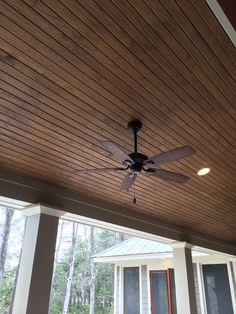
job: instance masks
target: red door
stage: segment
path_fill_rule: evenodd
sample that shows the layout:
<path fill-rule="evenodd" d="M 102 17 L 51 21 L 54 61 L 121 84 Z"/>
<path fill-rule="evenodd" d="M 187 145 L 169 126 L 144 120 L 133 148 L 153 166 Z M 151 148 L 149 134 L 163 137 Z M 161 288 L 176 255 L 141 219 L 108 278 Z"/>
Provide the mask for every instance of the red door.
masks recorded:
<path fill-rule="evenodd" d="M 164 270 L 150 271 L 151 301 L 151 308 L 152 314 L 177 314 L 176 307 L 175 287 L 174 278 L 174 269 L 167 269 L 169 270 Z"/>

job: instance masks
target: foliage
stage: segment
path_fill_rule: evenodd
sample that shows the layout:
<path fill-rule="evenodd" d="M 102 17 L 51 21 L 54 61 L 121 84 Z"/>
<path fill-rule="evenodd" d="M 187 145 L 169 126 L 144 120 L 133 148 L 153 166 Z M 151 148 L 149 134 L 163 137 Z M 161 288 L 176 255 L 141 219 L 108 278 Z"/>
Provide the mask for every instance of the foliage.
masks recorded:
<path fill-rule="evenodd" d="M 7 314 L 11 302 L 12 296 L 12 292 L 14 284 L 15 274 L 16 269 L 12 269 L 12 270 L 5 272 L 4 275 L 2 283 L 0 289 L 0 314 Z"/>
<path fill-rule="evenodd" d="M 84 229 L 81 235 L 78 236 L 77 241 L 75 259 L 75 265 L 69 309 L 68 313 L 72 314 L 77 313 L 89 314 L 90 288 L 90 261 L 91 257 L 90 250 L 90 241 L 88 227 L 83 226 Z M 114 271 L 113 265 L 107 264 L 96 264 L 96 274 L 95 297 L 95 314 L 101 314 L 105 313 L 108 314 L 113 312 Z M 55 264 L 53 287 L 52 292 L 50 314 L 59 314 L 63 305 L 63 299 L 65 290 L 62 288 L 66 286 L 66 275 L 68 271 L 68 267 L 67 263 L 69 250 L 64 249 L 60 254 L 61 258 L 59 262 Z M 95 229 L 95 243 L 96 253 L 106 249 L 120 242 L 124 237 L 119 234 L 107 230 Z"/>
<path fill-rule="evenodd" d="M 91 280 L 90 276 L 91 258 L 90 227 L 82 225 L 80 225 L 78 234 L 76 239 L 74 268 L 68 313 L 66 314 L 74 314 L 76 313 L 89 314 L 90 310 L 90 288 Z M 51 298 L 50 303 L 50 314 L 58 314 L 62 313 L 64 299 L 69 268 L 69 260 L 71 244 L 72 227 L 72 223 L 63 221 L 59 225 L 57 250 L 55 255 L 56 259 L 54 265 L 54 269 Z M 9 308 L 11 303 L 15 280 L 16 270 L 18 265 L 24 227 L 25 218 L 18 215 L 14 215 L 11 228 L 11 232 L 8 245 L 6 268 L 0 289 L 0 314 L 5 314 L 9 313 Z M 113 313 L 114 270 L 113 265 L 107 264 L 102 264 L 98 263 L 95 267 L 96 271 L 95 294 L 95 314 L 109 314 Z M 126 239 L 126 236 L 111 231 L 95 228 L 95 254 L 104 250 Z M 4 238 L 2 229 L 3 223 L 0 215 L 0 240 Z"/>

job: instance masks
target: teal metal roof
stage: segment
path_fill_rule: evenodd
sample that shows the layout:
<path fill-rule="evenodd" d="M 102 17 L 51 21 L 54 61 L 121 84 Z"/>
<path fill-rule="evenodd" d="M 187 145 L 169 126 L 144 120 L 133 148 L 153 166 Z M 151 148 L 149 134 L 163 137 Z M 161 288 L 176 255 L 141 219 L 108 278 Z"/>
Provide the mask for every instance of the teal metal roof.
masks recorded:
<path fill-rule="evenodd" d="M 172 248 L 168 245 L 148 240 L 139 238 L 131 238 L 127 240 L 116 245 L 97 254 L 92 257 L 98 258 L 101 257 L 112 257 L 125 256 L 134 255 L 149 254 L 164 253 L 168 253 L 172 252 Z"/>

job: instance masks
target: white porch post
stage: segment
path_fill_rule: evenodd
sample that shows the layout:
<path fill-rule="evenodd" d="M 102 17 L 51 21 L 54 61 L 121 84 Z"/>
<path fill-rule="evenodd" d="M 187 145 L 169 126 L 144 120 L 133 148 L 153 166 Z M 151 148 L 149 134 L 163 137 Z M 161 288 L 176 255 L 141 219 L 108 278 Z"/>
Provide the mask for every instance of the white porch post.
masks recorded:
<path fill-rule="evenodd" d="M 194 281 L 192 260 L 191 251 L 192 246 L 185 242 L 176 243 L 172 244 L 173 250 L 173 255 L 174 269 L 176 290 L 177 312 L 179 314 L 197 314 L 197 310 L 196 301 Z"/>
<path fill-rule="evenodd" d="M 13 314 L 47 314 L 49 310 L 49 306 L 51 283 L 53 270 L 54 256 L 56 242 L 58 222 L 58 217 L 46 214 L 40 205 L 37 206 L 25 211 L 28 217 L 27 218 L 21 258 L 13 308 Z"/>

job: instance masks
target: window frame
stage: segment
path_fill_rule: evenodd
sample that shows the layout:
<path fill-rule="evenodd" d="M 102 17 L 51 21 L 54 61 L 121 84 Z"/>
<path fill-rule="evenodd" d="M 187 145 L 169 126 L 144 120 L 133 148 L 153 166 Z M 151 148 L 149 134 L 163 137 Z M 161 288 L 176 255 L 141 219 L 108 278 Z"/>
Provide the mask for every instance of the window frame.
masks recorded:
<path fill-rule="evenodd" d="M 141 289 L 141 276 L 140 278 L 141 266 L 139 265 L 131 265 L 129 266 L 120 266 L 120 271 L 122 276 L 121 277 L 121 284 L 120 286 L 121 290 L 121 294 L 120 311 L 123 314 L 124 314 L 124 278 L 125 268 L 138 268 L 139 280 L 139 314 L 141 314 L 142 304 L 140 289 Z"/>
<path fill-rule="evenodd" d="M 206 314 L 208 313 L 207 308 L 206 294 L 205 293 L 206 289 L 203 276 L 203 266 L 206 265 L 212 265 L 221 264 L 225 264 L 227 268 L 228 277 L 229 281 L 229 284 L 230 290 L 233 309 L 233 310 L 236 314 L 236 297 L 234 291 L 234 287 L 232 275 L 232 271 L 230 267 L 230 261 L 226 262 L 219 261 L 215 262 L 211 261 L 209 262 L 205 262 L 199 263 L 199 265 L 201 273 L 201 278 L 203 290 L 204 298 L 204 306 L 206 310 Z"/>

